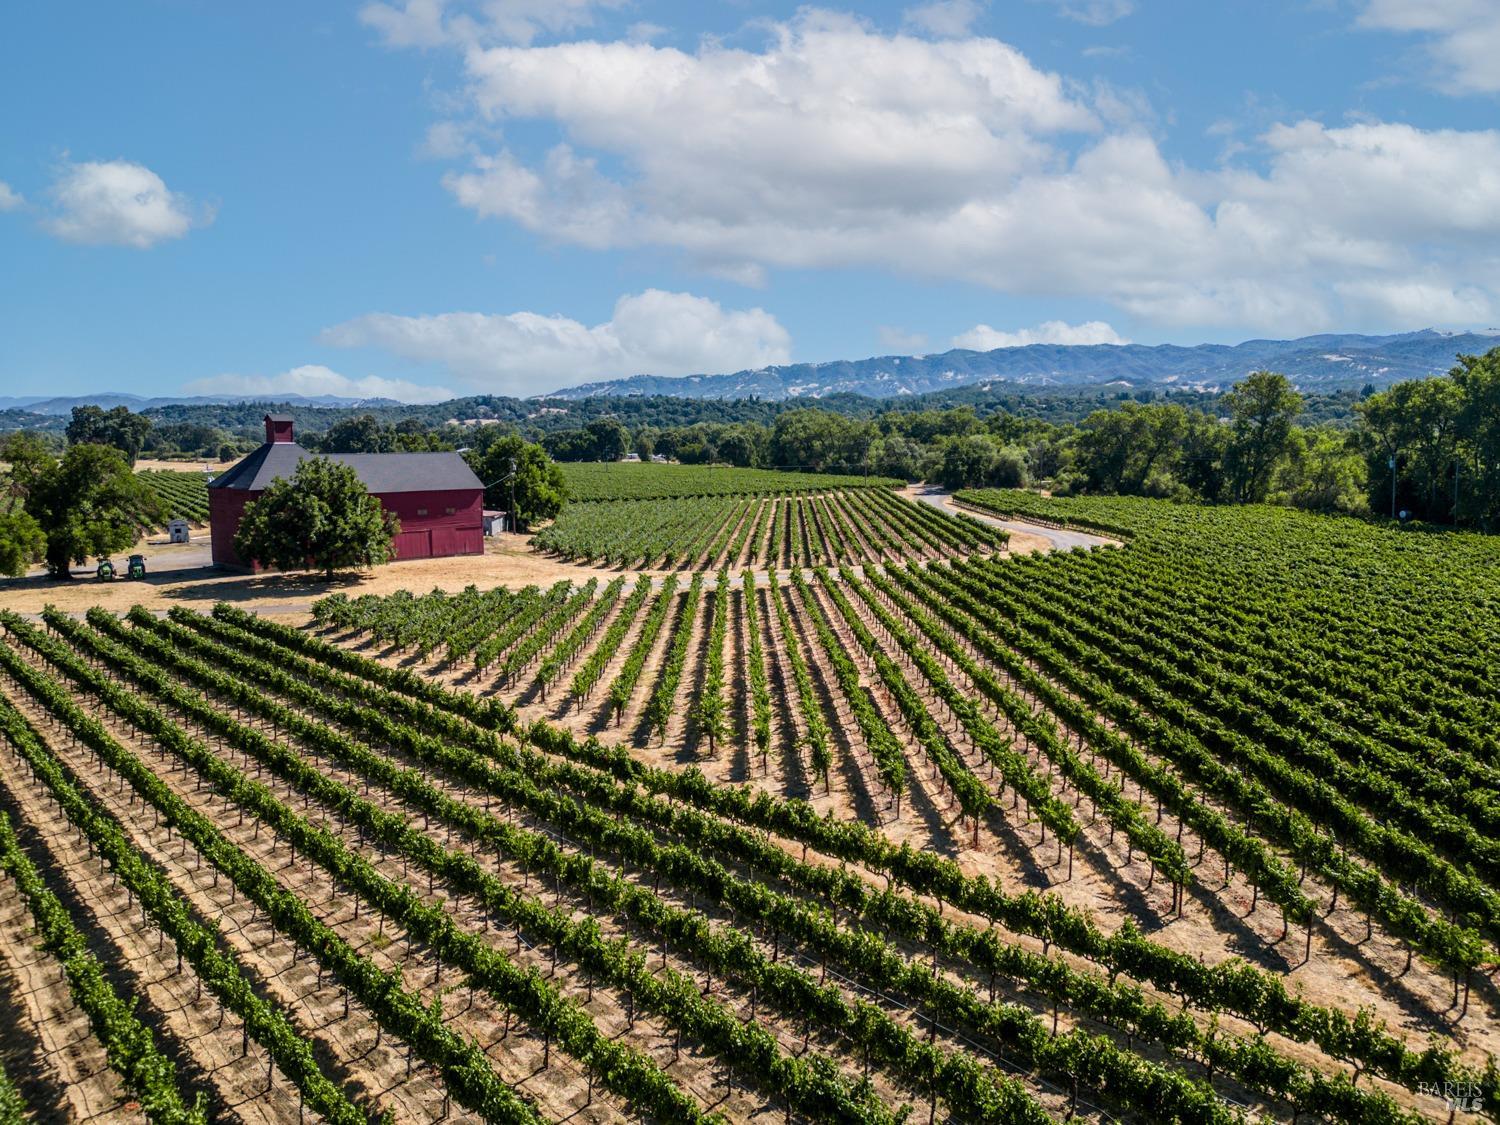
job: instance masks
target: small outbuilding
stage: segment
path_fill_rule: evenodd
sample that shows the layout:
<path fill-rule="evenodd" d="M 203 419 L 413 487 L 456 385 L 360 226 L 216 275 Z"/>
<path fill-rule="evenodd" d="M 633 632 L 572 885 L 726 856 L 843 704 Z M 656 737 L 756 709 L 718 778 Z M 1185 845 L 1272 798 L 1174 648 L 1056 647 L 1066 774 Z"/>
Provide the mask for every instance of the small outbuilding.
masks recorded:
<path fill-rule="evenodd" d="M 169 543 L 190 543 L 190 525 L 186 519 L 177 518 L 169 520 L 168 529 Z"/>
<path fill-rule="evenodd" d="M 501 534 L 509 529 L 509 517 L 506 511 L 485 509 L 483 513 L 484 536 L 489 537 Z"/>
<path fill-rule="evenodd" d="M 291 476 L 304 457 L 324 456 L 353 468 L 368 492 L 399 519 L 401 527 L 394 542 L 397 560 L 483 554 L 484 526 L 482 518 L 483 485 L 458 453 L 312 454 L 294 441 L 292 416 L 269 414 L 265 415 L 266 441 L 262 446 L 208 485 L 213 563 L 217 565 L 255 568 L 235 552 L 233 541 L 246 507 L 278 478 Z"/>

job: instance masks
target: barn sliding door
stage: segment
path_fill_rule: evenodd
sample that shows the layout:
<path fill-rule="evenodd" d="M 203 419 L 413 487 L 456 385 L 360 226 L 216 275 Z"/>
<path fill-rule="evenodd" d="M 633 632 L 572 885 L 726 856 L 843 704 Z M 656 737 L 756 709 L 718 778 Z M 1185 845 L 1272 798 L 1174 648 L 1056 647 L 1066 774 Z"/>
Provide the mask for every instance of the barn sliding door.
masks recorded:
<path fill-rule="evenodd" d="M 401 560 L 431 557 L 433 553 L 431 539 L 431 532 L 427 529 L 409 531 L 402 531 L 395 537 L 395 548 L 396 558 Z"/>

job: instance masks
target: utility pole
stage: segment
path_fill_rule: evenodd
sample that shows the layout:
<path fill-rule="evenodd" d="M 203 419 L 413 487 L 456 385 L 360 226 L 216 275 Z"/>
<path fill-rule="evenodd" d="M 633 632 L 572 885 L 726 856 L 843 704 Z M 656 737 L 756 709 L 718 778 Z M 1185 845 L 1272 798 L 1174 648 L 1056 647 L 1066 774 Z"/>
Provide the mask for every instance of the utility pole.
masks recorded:
<path fill-rule="evenodd" d="M 1388 463 L 1391 473 L 1391 518 L 1393 521 L 1396 517 L 1396 501 L 1397 479 L 1396 473 L 1397 467 L 1397 457 L 1393 454 L 1388 458 Z"/>
<path fill-rule="evenodd" d="M 519 532 L 516 504 L 515 483 L 518 472 L 518 461 L 513 457 L 508 459 L 510 471 L 507 475 L 482 485 L 486 496 L 491 488 L 509 482 L 510 486 L 510 509 L 508 516 L 511 532 Z"/>

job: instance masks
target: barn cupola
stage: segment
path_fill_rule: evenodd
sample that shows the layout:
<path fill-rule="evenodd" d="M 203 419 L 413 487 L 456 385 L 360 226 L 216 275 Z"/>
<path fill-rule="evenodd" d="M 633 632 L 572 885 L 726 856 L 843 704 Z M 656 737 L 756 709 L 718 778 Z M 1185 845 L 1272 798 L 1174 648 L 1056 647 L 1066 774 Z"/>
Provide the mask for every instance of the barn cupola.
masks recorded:
<path fill-rule="evenodd" d="M 266 440 L 269 443 L 294 443 L 292 416 L 283 414 L 268 414 L 264 416 Z"/>

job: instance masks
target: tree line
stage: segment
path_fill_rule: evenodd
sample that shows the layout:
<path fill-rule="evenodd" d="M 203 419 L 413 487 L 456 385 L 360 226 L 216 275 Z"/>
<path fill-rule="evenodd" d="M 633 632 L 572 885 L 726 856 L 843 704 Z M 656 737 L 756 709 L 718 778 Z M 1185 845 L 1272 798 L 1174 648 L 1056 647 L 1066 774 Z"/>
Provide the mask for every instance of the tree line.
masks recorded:
<path fill-rule="evenodd" d="M 415 416 L 384 422 L 376 412 L 350 415 L 304 440 L 315 453 L 461 451 L 486 487 L 485 506 L 514 512 L 522 528 L 556 515 L 567 495 L 556 461 L 615 461 L 631 453 L 688 463 L 848 473 L 931 481 L 950 488 L 1047 486 L 1055 494 L 1121 494 L 1213 503 L 1280 503 L 1317 511 L 1367 515 L 1494 530 L 1500 525 L 1500 347 L 1480 356 L 1461 356 L 1448 374 L 1360 392 L 1351 427 L 1307 417 L 1307 401 L 1282 374 L 1257 371 L 1199 406 L 1142 393 L 1093 410 L 1075 424 L 1003 411 L 984 416 L 971 405 L 915 410 L 902 403 L 866 417 L 823 406 L 779 408 L 756 419 L 760 404 L 725 412 L 729 421 L 706 421 L 698 405 L 684 406 L 689 425 L 657 425 L 640 404 L 617 399 L 621 414 L 543 433 L 509 422 L 470 427 L 429 425 Z M 74 408 L 61 453 L 45 435 L 17 431 L 0 443 L 0 572 L 18 574 L 40 560 L 58 577 L 89 558 L 124 549 L 163 518 L 154 494 L 130 473 L 136 457 L 149 449 L 154 423 L 129 409 Z M 371 536 L 361 535 L 356 555 L 371 558 L 370 538 L 387 534 L 365 513 Z M 284 542 L 271 554 L 291 559 Z"/>
<path fill-rule="evenodd" d="M 73 408 L 63 436 L 67 445 L 100 444 L 113 447 L 124 453 L 131 465 L 143 454 L 162 458 L 189 457 L 230 461 L 253 448 L 254 443 L 221 427 L 200 422 L 159 422 L 149 414 L 132 412 L 123 405 L 106 410 L 96 405 L 81 405 Z"/>
<path fill-rule="evenodd" d="M 1317 511 L 1380 516 L 1493 530 L 1500 525 L 1500 347 L 1482 356 L 1462 356 L 1446 375 L 1398 383 L 1381 392 L 1367 385 L 1353 404 L 1353 425 L 1329 423 L 1320 413 L 1308 418 L 1308 400 L 1280 373 L 1256 372 L 1200 405 L 1127 397 L 1066 424 L 1002 411 L 985 418 L 970 406 L 922 410 L 892 408 L 866 419 L 815 406 L 783 412 L 770 421 L 701 422 L 679 427 L 640 426 L 631 431 L 617 418 L 540 436 L 543 446 L 558 460 L 614 460 L 628 452 L 678 461 L 886 476 L 940 483 L 948 488 L 1046 485 L 1057 494 L 1122 494 L 1214 503 L 1280 503 Z"/>
<path fill-rule="evenodd" d="M 584 428 L 589 422 L 614 417 L 633 433 L 641 428 L 676 429 L 703 422 L 771 424 L 782 414 L 805 408 L 806 399 L 696 399 L 659 395 L 595 395 L 574 399 L 529 399 L 490 395 L 472 396 L 430 405 L 375 401 L 354 406 L 324 406 L 303 402 L 169 403 L 147 407 L 137 415 L 151 422 L 140 443 L 141 455 L 228 460 L 260 444 L 264 413 L 295 413 L 304 442 L 343 422 L 369 415 L 381 427 L 395 427 L 403 421 L 422 431 L 453 431 L 464 445 L 475 428 L 507 426 L 537 442 L 547 433 Z M 844 392 L 818 397 L 817 407 L 852 418 L 871 419 L 891 411 L 911 413 L 968 406 L 982 419 L 1001 413 L 1059 423 L 1077 423 L 1095 410 L 1126 401 L 1169 403 L 1214 411 L 1224 393 L 1162 384 L 1063 386 L 982 383 L 953 387 L 891 400 Z M 1352 386 L 1304 392 L 1303 422 L 1348 427 L 1355 422 L 1355 407 L 1368 392 Z M 73 418 L 10 408 L 0 411 L 0 434 L 23 429 L 43 435 L 59 449 Z M 126 410 L 88 407 L 90 411 L 117 416 Z"/>

